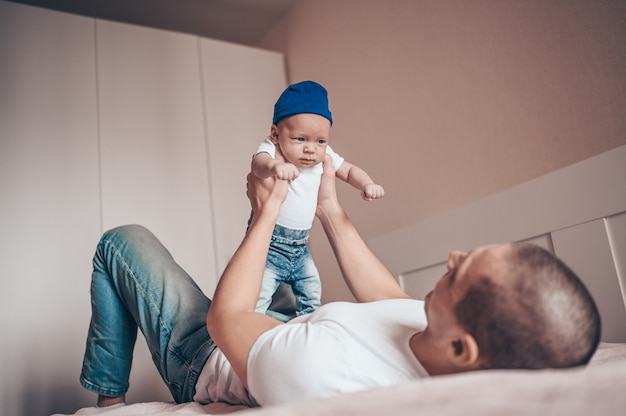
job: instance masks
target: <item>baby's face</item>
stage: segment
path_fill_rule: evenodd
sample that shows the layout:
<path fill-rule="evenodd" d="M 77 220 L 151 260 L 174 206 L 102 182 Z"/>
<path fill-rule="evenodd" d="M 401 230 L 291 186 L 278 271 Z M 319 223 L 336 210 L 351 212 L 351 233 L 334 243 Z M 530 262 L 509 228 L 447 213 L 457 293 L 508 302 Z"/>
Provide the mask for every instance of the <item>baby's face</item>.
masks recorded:
<path fill-rule="evenodd" d="M 330 121 L 324 117 L 314 114 L 304 113 L 288 117 L 282 120 L 276 125 L 272 126 L 272 140 L 280 149 L 286 160 L 299 168 L 309 168 L 323 161 L 325 156 L 330 134 Z"/>

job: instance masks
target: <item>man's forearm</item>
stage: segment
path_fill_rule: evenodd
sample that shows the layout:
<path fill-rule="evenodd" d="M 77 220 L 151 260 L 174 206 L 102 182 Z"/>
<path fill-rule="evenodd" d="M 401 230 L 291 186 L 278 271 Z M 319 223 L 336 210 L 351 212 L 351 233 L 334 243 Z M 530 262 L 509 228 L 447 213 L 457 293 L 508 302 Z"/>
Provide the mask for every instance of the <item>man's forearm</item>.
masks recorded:
<path fill-rule="evenodd" d="M 254 215 L 247 233 L 222 275 L 219 282 L 207 316 L 207 327 L 210 335 L 228 359 L 243 383 L 247 385 L 247 358 L 251 347 L 261 334 L 269 329 L 281 324 L 281 322 L 254 311 L 259 294 L 268 250 L 276 219 L 287 189 L 287 182 L 272 179 L 260 180 L 251 173 L 248 177 L 248 196 L 251 202 Z"/>
<path fill-rule="evenodd" d="M 228 264 L 221 277 L 216 290 L 211 309 L 216 310 L 224 308 L 253 311 L 259 295 L 263 273 L 270 241 L 275 222 L 275 218 L 271 215 L 255 214 L 244 239 Z"/>
<path fill-rule="evenodd" d="M 328 238 L 336 257 L 344 279 L 358 302 L 365 302 L 393 298 L 408 297 L 388 270 L 367 246 L 343 209 L 337 204 L 328 204 L 323 208 L 318 209 L 318 217 Z"/>

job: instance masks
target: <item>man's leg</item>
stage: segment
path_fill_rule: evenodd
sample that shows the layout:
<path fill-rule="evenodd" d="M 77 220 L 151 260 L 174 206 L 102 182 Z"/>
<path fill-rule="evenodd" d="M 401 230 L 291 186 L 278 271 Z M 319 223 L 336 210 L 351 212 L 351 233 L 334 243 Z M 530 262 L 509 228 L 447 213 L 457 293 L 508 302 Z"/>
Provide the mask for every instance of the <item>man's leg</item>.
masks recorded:
<path fill-rule="evenodd" d="M 187 274 L 175 262 L 169 253 L 151 232 L 140 226 L 123 226 L 105 233 L 101 239 L 95 255 L 91 289 L 92 305 L 92 315 L 81 377 L 81 382 L 84 387 L 99 394 L 104 403 L 111 404 L 122 401 L 127 390 L 137 326 L 141 329 L 158 370 L 177 402 L 191 401 L 195 392 L 195 383 L 204 363 L 215 346 L 207 332 L 205 323 L 210 301 Z"/>

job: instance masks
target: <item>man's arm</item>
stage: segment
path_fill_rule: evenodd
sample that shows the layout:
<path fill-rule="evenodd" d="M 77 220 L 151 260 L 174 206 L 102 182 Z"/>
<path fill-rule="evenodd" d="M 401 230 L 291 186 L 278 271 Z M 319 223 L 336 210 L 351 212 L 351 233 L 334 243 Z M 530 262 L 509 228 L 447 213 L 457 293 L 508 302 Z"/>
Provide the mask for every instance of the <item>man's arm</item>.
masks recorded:
<path fill-rule="evenodd" d="M 316 214 L 321 223 L 333 249 L 344 278 L 352 293 L 358 302 L 366 302 L 394 298 L 409 298 L 388 270 L 366 245 L 338 201 L 335 186 L 335 172 L 331 159 L 327 156 L 324 163 L 324 170 L 319 191 L 317 209 Z"/>
<path fill-rule="evenodd" d="M 207 316 L 207 328 L 212 338 L 225 355 L 241 380 L 247 387 L 247 357 L 253 344 L 263 332 L 281 324 L 281 322 L 254 311 L 259 296 L 264 269 L 270 241 L 280 207 L 287 193 L 288 182 L 273 178 L 261 179 L 252 174 L 248 174 L 248 194 L 254 214 L 248 231 L 241 244 L 233 256 L 221 277 Z"/>

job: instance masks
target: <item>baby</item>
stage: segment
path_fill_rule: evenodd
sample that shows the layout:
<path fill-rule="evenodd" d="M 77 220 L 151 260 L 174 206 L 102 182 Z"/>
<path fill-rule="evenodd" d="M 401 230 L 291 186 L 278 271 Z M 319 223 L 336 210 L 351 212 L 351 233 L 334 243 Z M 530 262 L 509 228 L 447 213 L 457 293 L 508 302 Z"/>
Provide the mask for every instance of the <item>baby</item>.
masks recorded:
<path fill-rule="evenodd" d="M 318 272 L 308 248 L 308 237 L 315 215 L 319 187 L 323 170 L 322 162 L 327 154 L 331 156 L 337 177 L 359 190 L 364 200 L 368 201 L 384 197 L 384 188 L 376 184 L 364 170 L 346 161 L 329 147 L 332 117 L 328 104 L 327 90 L 321 85 L 310 80 L 291 85 L 281 94 L 275 105 L 270 135 L 259 146 L 252 162 L 252 173 L 261 178 L 273 177 L 290 182 L 288 194 L 281 208 L 274 231 L 266 263 L 262 286 L 256 310 L 286 321 L 285 317 L 267 310 L 281 281 L 287 283 L 294 291 L 297 316 L 313 312 L 321 303 L 321 284 Z M 276 158 L 277 153 L 282 154 L 282 158 Z"/>

